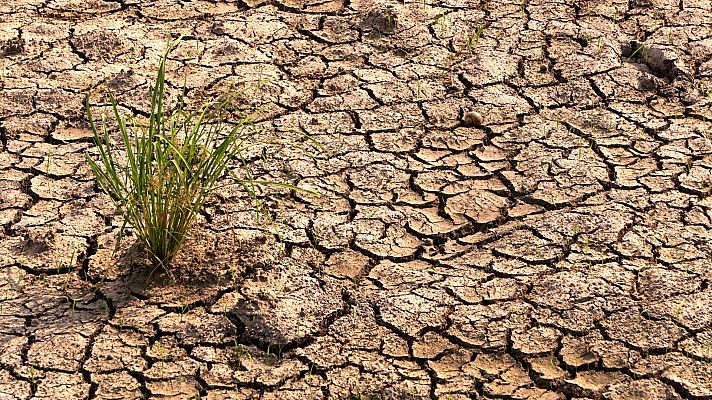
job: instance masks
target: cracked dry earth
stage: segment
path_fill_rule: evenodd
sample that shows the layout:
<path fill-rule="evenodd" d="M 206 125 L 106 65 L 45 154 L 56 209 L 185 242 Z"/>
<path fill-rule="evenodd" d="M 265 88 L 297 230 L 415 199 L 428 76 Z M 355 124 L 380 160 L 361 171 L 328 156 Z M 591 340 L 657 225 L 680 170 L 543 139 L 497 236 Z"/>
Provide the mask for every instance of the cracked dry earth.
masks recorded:
<path fill-rule="evenodd" d="M 102 0 L 3 0 L 0 9 L 0 399 L 135 399 L 158 398 L 246 399 L 712 399 L 712 201 L 712 4 L 707 0 L 542 0 L 514 1 L 250 0 L 232 1 Z M 228 181 L 208 206 L 171 276 L 141 266 L 142 253 L 130 235 L 115 255 L 111 254 L 120 221 L 107 197 L 100 193 L 83 156 L 93 148 L 82 104 L 89 89 L 95 114 L 109 111 L 106 90 L 114 90 L 124 112 L 146 117 L 149 88 L 168 35 L 187 34 L 168 62 L 170 95 L 176 98 L 185 76 L 189 99 L 197 103 L 223 95 L 229 86 L 248 88 L 235 100 L 242 109 L 261 109 L 256 119 L 266 139 L 285 139 L 313 152 L 313 158 L 292 146 L 271 145 L 248 154 L 255 176 L 318 191 L 321 197 L 265 187 L 258 192 L 274 213 L 274 225 L 257 225 L 249 198 Z M 466 125 L 464 115 L 474 110 L 484 117 L 482 125 Z M 298 131 L 320 142 L 327 150 L 318 152 Z"/>

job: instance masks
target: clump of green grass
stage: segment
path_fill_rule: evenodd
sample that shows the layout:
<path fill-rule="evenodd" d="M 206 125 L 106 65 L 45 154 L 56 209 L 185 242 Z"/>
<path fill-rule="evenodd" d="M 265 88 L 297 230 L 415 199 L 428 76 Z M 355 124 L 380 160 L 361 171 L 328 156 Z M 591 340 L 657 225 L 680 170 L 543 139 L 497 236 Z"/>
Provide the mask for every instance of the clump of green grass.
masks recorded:
<path fill-rule="evenodd" d="M 101 187 L 112 199 L 119 213 L 123 218 L 123 223 L 118 233 L 117 248 L 128 224 L 146 249 L 154 267 L 167 267 L 186 242 L 188 232 L 205 203 L 214 192 L 218 180 L 226 174 L 237 175 L 228 167 L 233 159 L 240 168 L 248 169 L 243 156 L 244 149 L 256 131 L 248 116 L 242 116 L 234 123 L 225 122 L 230 100 L 206 104 L 197 111 L 187 110 L 184 103 L 185 86 L 174 111 L 166 112 L 165 91 L 166 60 L 175 43 L 170 41 L 161 61 L 151 96 L 151 107 L 147 125 L 139 126 L 134 118 L 121 116 L 116 98 L 109 90 L 109 96 L 120 139 L 119 146 L 113 144 L 107 129 L 106 115 L 102 115 L 101 134 L 95 124 L 87 95 L 86 110 L 98 152 L 98 161 L 87 154 L 87 160 Z M 254 185 L 261 183 L 252 179 L 252 175 L 246 170 L 247 179 L 239 179 L 239 183 L 246 188 L 254 200 Z"/>

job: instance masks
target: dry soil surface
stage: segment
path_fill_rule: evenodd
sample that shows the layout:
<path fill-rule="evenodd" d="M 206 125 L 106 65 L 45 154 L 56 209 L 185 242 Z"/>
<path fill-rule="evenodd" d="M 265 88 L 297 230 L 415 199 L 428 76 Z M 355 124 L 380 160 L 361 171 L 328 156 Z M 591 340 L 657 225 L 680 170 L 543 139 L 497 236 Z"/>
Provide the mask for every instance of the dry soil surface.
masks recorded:
<path fill-rule="evenodd" d="M 0 9 L 0 399 L 135 399 L 158 398 L 249 399 L 712 399 L 712 200 L 712 6 L 709 0 L 478 0 L 268 0 L 3 0 Z M 107 197 L 101 194 L 83 157 L 93 146 L 82 104 L 89 90 L 96 116 L 108 110 L 107 89 L 114 90 L 123 111 L 144 118 L 149 108 L 149 87 L 168 36 L 186 35 L 168 64 L 173 99 L 184 82 L 192 104 L 225 95 L 227 88 L 248 88 L 234 100 L 244 109 L 262 108 L 256 119 L 265 136 L 283 143 L 252 149 L 248 156 L 258 178 L 287 182 L 320 192 L 322 197 L 268 187 L 258 193 L 276 217 L 273 225 L 258 225 L 248 197 L 230 181 L 210 204 L 171 275 L 143 267 L 141 251 L 128 236 L 115 256 L 111 252 L 120 221 Z M 302 131 L 326 147 L 318 152 Z"/>

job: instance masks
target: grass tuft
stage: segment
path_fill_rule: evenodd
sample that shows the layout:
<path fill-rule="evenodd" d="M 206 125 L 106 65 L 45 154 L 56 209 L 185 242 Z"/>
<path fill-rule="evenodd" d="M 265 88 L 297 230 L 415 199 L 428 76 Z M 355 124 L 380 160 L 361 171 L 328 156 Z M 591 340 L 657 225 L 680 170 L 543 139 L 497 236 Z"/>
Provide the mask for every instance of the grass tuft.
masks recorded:
<path fill-rule="evenodd" d="M 89 104 L 89 95 L 86 100 L 86 111 L 98 153 L 97 161 L 87 153 L 87 160 L 101 187 L 111 198 L 124 221 L 118 233 L 117 249 L 127 225 L 130 226 L 147 251 L 155 268 L 167 268 L 186 241 L 188 232 L 205 203 L 215 191 L 217 180 L 227 174 L 233 175 L 255 200 L 254 185 L 265 182 L 252 180 L 242 155 L 251 138 L 256 132 L 249 116 L 240 116 L 236 122 L 226 123 L 225 118 L 231 98 L 221 102 L 207 103 L 196 112 L 185 109 L 185 85 L 174 111 L 166 112 L 165 97 L 166 59 L 177 41 L 170 42 L 161 59 L 157 76 L 151 95 L 151 108 L 147 124 L 138 125 L 133 117 L 125 117 L 120 114 L 117 100 L 109 90 L 109 97 L 120 138 L 119 145 L 113 144 L 106 127 L 106 116 L 102 115 L 101 133 L 97 128 Z M 246 179 L 239 179 L 228 166 L 232 160 L 237 160 L 237 165 L 245 170 Z"/>

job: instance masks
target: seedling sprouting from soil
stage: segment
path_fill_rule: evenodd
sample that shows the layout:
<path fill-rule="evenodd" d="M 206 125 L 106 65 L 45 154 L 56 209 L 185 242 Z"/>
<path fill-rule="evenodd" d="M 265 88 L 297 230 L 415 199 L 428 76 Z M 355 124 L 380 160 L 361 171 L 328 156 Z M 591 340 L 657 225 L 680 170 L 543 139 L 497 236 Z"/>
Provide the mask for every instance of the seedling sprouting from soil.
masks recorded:
<path fill-rule="evenodd" d="M 440 33 L 443 34 L 444 34 L 447 22 L 447 18 L 446 14 L 442 13 L 441 14 L 438 18 L 438 20 L 440 27 Z"/>
<path fill-rule="evenodd" d="M 1 65 L 0 63 L 0 87 L 4 87 L 6 80 L 7 73 L 6 68 L 5 62 L 3 61 Z"/>
<path fill-rule="evenodd" d="M 646 49 L 645 45 L 643 44 L 642 44 L 627 58 L 626 62 L 630 62 L 630 61 L 636 54 L 640 52 L 642 57 L 643 56 L 644 56 Z"/>
<path fill-rule="evenodd" d="M 397 20 L 394 16 L 390 15 L 388 15 L 386 16 L 387 28 L 390 32 L 391 31 L 395 30 L 397 27 Z"/>
<path fill-rule="evenodd" d="M 165 368 L 166 350 L 166 348 L 159 343 L 161 342 L 156 342 L 156 345 L 162 369 L 163 368 Z"/>
<path fill-rule="evenodd" d="M 72 298 L 71 301 L 72 301 L 71 308 L 71 315 L 70 319 L 73 321 L 74 320 L 74 316 L 76 305 L 78 299 L 76 299 Z"/>
<path fill-rule="evenodd" d="M 466 37 L 466 46 L 469 51 L 471 51 L 476 47 L 483 32 L 484 26 L 485 25 L 479 24 L 478 24 L 474 31 L 473 31 L 468 35 Z"/>
<path fill-rule="evenodd" d="M 236 267 L 235 265 L 231 263 L 229 266 L 231 275 L 231 279 L 235 288 L 237 288 L 237 280 Z"/>
<path fill-rule="evenodd" d="M 599 36 L 597 50 L 597 55 L 599 59 L 601 58 L 602 54 L 602 40 Z"/>
<path fill-rule="evenodd" d="M 51 169 L 52 152 L 51 150 L 46 153 L 46 173 L 48 176 L 51 175 L 50 169 Z"/>

